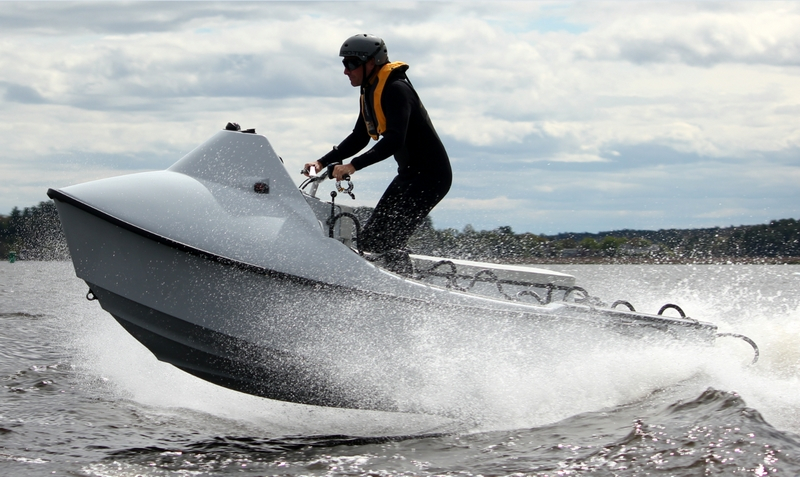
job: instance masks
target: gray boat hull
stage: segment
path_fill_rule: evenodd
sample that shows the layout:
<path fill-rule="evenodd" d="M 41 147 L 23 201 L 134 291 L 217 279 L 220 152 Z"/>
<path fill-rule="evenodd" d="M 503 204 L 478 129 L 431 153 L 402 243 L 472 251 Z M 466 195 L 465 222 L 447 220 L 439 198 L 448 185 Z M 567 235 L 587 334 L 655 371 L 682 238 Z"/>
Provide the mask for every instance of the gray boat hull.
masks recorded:
<path fill-rule="evenodd" d="M 646 315 L 571 303 L 538 304 L 487 297 L 423 283 L 379 269 L 336 239 L 331 240 L 263 137 L 223 131 L 168 170 L 48 191 L 58 209 L 77 276 L 85 280 L 103 308 L 159 359 L 207 381 L 246 393 L 283 401 L 322 406 L 402 412 L 435 412 L 414 399 L 414 388 L 427 386 L 415 363 L 433 348 L 474 347 L 478 349 L 491 340 L 501 341 L 510 349 L 538 349 L 541 357 L 568 344 L 576 334 L 589 333 L 599 341 L 685 338 L 697 342 L 713 342 L 716 326 L 691 319 Z M 248 181 L 268 181 L 270 193 L 265 196 L 239 185 Z M 238 176 L 222 174 L 238 168 Z"/>

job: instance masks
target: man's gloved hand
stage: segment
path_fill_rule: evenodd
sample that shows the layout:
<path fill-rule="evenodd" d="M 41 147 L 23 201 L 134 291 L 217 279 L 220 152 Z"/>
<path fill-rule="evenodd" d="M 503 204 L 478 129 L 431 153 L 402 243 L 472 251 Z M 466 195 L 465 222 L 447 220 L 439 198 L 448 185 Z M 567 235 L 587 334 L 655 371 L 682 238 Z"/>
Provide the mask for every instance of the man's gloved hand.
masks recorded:
<path fill-rule="evenodd" d="M 305 176 L 309 176 L 311 168 L 314 168 L 315 172 L 314 171 L 315 174 L 323 169 L 322 164 L 318 161 L 313 161 L 315 162 L 306 163 L 302 172 Z"/>

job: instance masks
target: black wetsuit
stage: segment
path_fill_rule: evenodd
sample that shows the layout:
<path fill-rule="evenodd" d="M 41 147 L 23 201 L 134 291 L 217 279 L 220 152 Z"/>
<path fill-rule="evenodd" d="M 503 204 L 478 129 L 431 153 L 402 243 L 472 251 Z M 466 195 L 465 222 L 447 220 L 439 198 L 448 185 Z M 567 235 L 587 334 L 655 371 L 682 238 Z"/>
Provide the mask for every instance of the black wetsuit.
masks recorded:
<path fill-rule="evenodd" d="M 359 248 L 364 251 L 379 253 L 404 247 L 408 239 L 437 203 L 442 200 L 449 190 L 452 180 L 452 173 L 448 155 L 432 124 L 428 115 L 417 94 L 405 76 L 406 66 L 392 71 L 385 84 L 380 100 L 385 119 L 386 128 L 377 144 L 365 153 L 353 158 L 350 163 L 358 170 L 383 160 L 393 155 L 398 164 L 398 173 L 384 193 L 358 239 Z M 368 143 L 371 137 L 362 111 L 351 134 L 329 153 L 319 159 L 323 166 L 346 159 L 361 151 Z M 365 91 L 366 104 L 364 109 L 370 117 L 376 116 L 371 101 L 376 83 L 372 83 Z"/>

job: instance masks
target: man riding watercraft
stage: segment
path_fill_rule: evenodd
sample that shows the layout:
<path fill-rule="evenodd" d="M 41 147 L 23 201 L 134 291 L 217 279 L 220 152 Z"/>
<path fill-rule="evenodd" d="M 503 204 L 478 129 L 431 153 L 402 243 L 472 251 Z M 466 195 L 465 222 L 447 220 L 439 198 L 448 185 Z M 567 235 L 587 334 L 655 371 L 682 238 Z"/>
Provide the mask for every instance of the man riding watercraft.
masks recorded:
<path fill-rule="evenodd" d="M 306 174 L 311 166 L 319 170 L 353 156 L 363 149 L 371 138 L 378 141 L 371 149 L 351 159 L 350 163 L 333 167 L 333 176 L 338 180 L 393 155 L 398 164 L 398 173 L 384 193 L 358 239 L 360 250 L 381 253 L 402 248 L 435 205 L 441 201 L 449 190 L 452 180 L 452 171 L 447 153 L 419 97 L 405 74 L 409 66 L 401 62 L 389 62 L 387 47 L 383 40 L 373 35 L 361 34 L 348 38 L 339 49 L 343 58 L 344 72 L 352 85 L 361 89 L 361 105 L 359 117 L 351 134 L 319 160 L 305 165 Z"/>

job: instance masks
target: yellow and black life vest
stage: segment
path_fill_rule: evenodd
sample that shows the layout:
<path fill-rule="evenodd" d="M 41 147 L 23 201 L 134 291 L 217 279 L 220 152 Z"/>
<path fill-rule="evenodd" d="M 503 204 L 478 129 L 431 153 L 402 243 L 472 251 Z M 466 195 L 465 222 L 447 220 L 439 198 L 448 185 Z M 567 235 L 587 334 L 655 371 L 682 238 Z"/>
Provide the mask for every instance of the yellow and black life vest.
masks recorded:
<path fill-rule="evenodd" d="M 381 103 L 381 97 L 387 81 L 392 72 L 400 68 L 404 71 L 408 69 L 408 65 L 402 62 L 392 62 L 384 65 L 377 71 L 377 84 L 372 88 L 367 88 L 366 91 L 372 90 L 372 108 L 368 109 L 365 99 L 365 94 L 362 89 L 361 102 L 362 114 L 366 123 L 367 130 L 369 134 L 374 140 L 378 140 L 380 135 L 387 129 L 386 120 Z"/>

